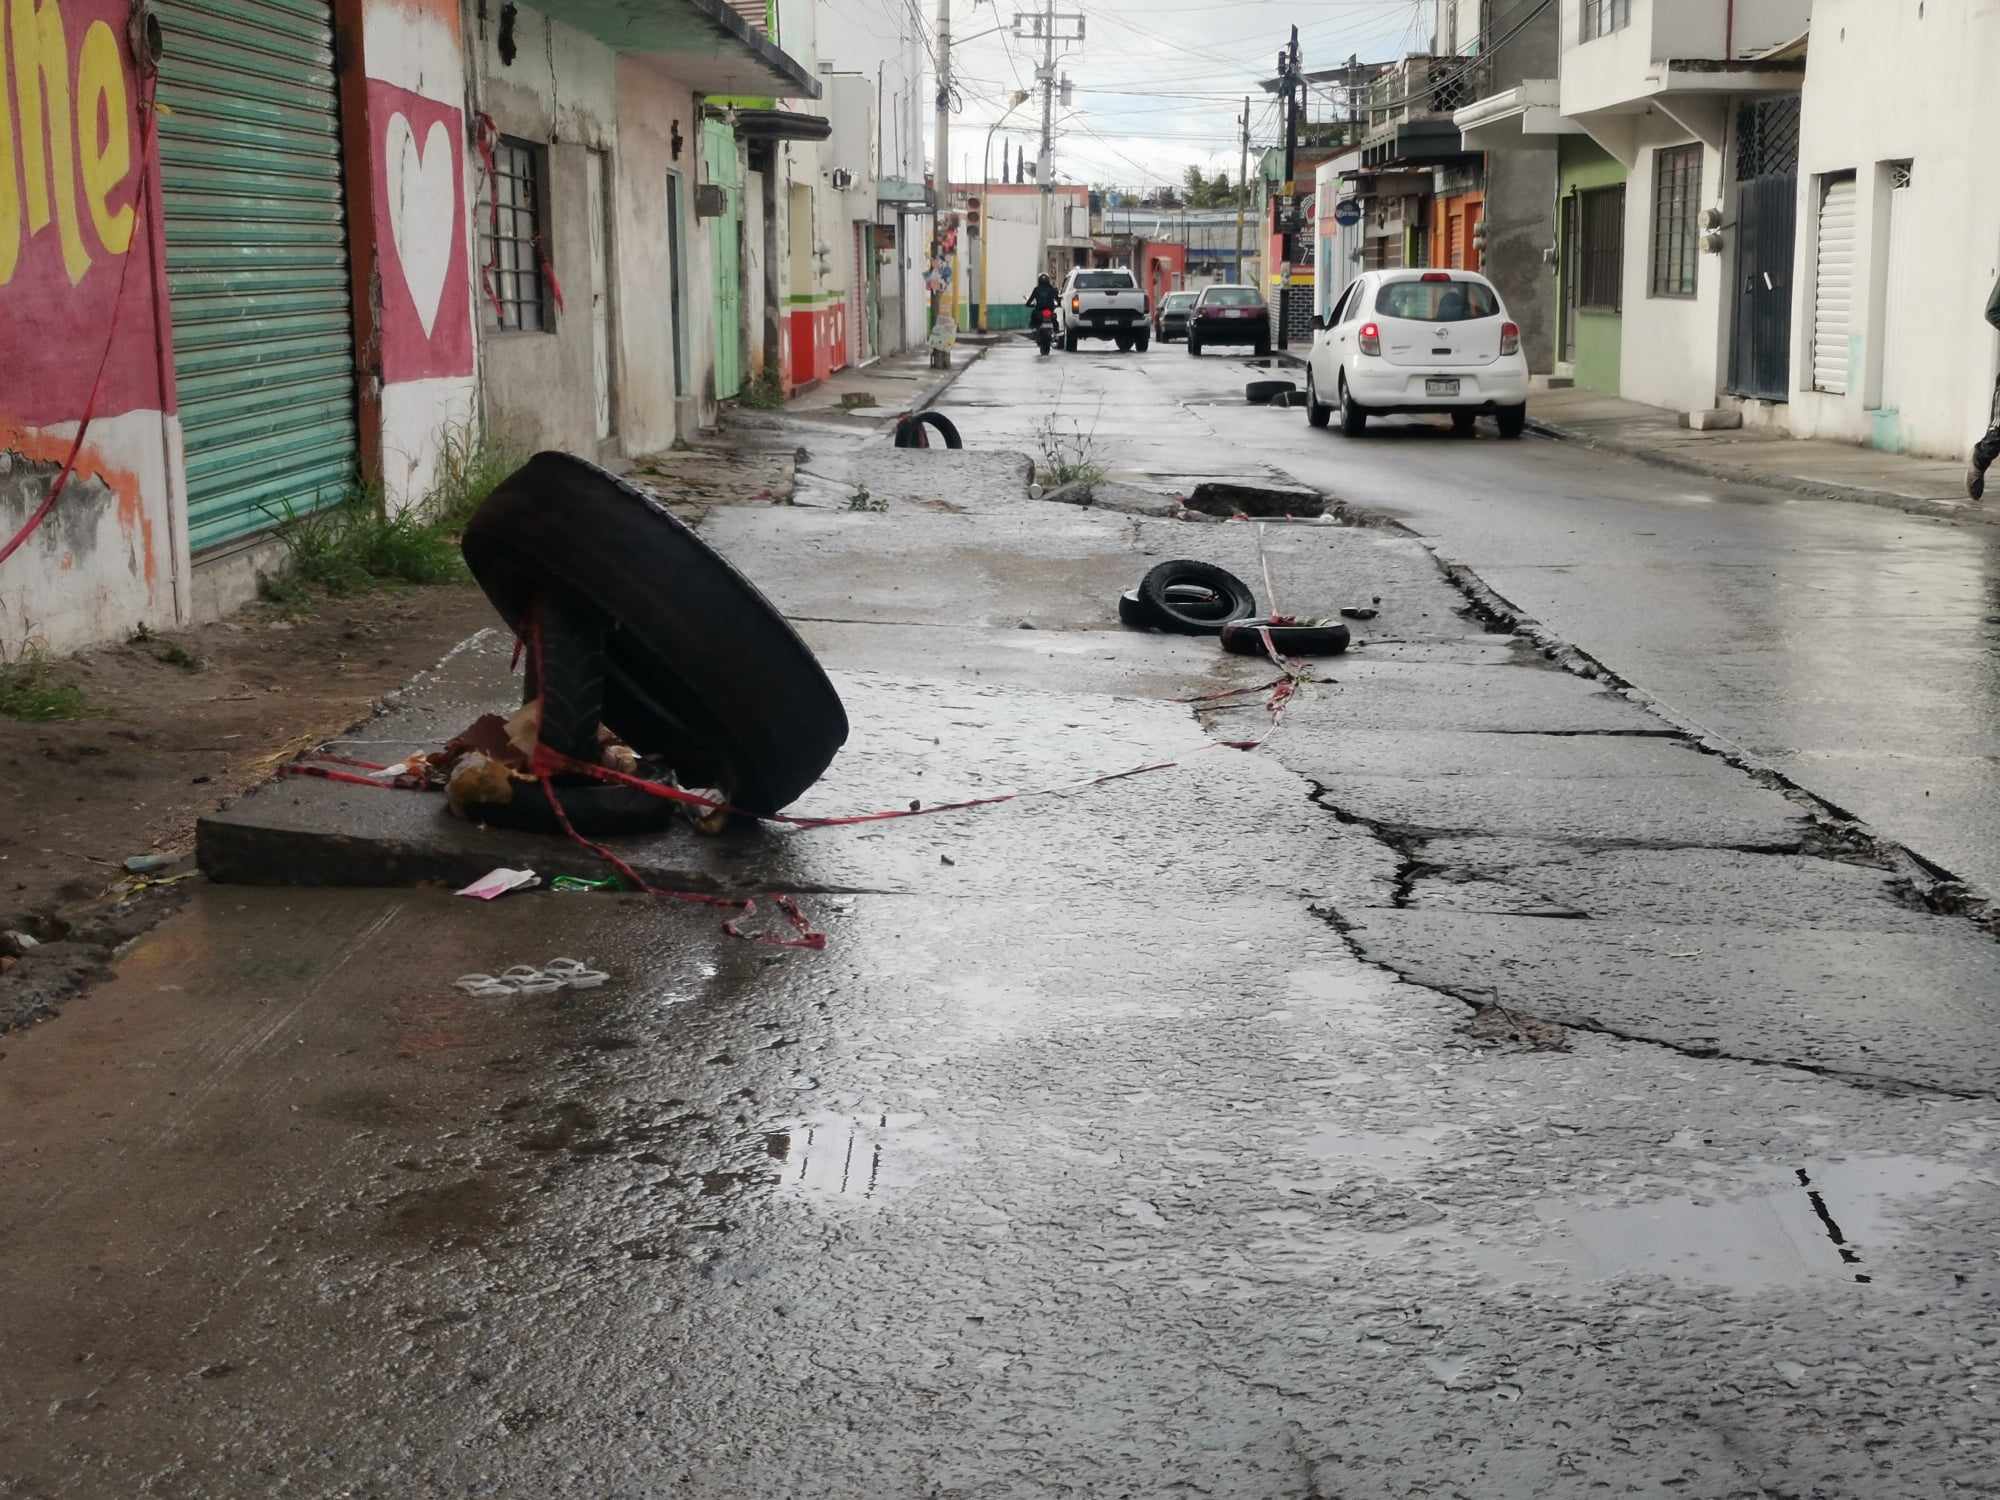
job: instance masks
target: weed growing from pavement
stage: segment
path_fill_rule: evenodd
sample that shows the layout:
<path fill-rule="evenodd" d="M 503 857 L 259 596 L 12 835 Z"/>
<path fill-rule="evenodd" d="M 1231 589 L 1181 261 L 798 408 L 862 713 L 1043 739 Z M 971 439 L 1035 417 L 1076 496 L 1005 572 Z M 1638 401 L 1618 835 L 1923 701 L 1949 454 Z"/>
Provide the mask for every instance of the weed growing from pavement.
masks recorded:
<path fill-rule="evenodd" d="M 276 523 L 275 535 L 285 552 L 285 567 L 260 581 L 259 594 L 266 602 L 294 613 L 308 609 L 317 594 L 347 596 L 387 584 L 433 585 L 461 581 L 465 575 L 456 540 L 477 508 L 520 463 L 520 454 L 506 441 L 477 437 L 468 425 L 448 426 L 440 436 L 437 476 L 430 491 L 417 502 L 391 514 L 378 490 L 361 490 L 329 505 L 265 507 Z"/>
<path fill-rule="evenodd" d="M 1041 459 L 1035 476 L 1046 490 L 1080 486 L 1088 489 L 1106 476 L 1105 468 L 1095 461 L 1095 422 L 1087 433 L 1076 419 L 1070 418 L 1066 431 L 1056 408 L 1052 408 L 1037 426 L 1035 434 L 1036 447 Z"/>
<path fill-rule="evenodd" d="M 781 380 L 775 370 L 767 368 L 746 384 L 735 399 L 739 406 L 759 410 L 776 410 L 782 408 L 785 402 L 785 395 Z"/>
<path fill-rule="evenodd" d="M 42 643 L 30 638 L 10 656 L 0 648 L 0 717 L 29 722 L 48 722 L 80 718 L 86 709 L 83 693 L 49 657 Z"/>

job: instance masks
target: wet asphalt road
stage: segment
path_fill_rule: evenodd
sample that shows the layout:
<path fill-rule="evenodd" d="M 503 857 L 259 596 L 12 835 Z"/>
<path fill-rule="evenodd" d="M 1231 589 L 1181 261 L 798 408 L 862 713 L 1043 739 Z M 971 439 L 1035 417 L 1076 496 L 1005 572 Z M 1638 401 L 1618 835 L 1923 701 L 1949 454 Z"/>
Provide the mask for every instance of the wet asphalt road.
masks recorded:
<path fill-rule="evenodd" d="M 1137 378 L 1101 356 L 1088 356 L 1056 377 L 1088 426 L 1102 397 L 1098 429 L 1119 466 L 1158 472 L 1162 448 L 1187 467 L 1272 465 L 1363 508 L 1403 521 L 1520 608 L 1706 730 L 1718 734 L 1992 895 L 2000 889 L 2000 528 L 1950 523 L 1691 476 L 1576 445 L 1535 437 L 1503 446 L 1487 422 L 1474 443 L 1425 418 L 1377 421 L 1361 441 L 1307 428 L 1303 411 L 1245 408 L 1238 382 L 1263 375 L 1226 354 L 1188 361 L 1180 346 L 1155 347 Z M 964 387 L 953 399 L 1008 398 L 1050 381 L 1034 369 L 1009 384 Z M 1194 403 L 1175 425 L 1136 417 L 1165 400 Z"/>
<path fill-rule="evenodd" d="M 1418 541 L 1381 528 L 1200 525 L 1027 501 L 1007 430 L 1105 405 L 1104 441 L 1186 473 L 1263 475 L 1268 447 L 1239 437 L 1303 419 L 1227 406 L 1235 362 L 1089 355 L 1047 363 L 1000 348 L 952 392 L 981 452 L 894 456 L 802 429 L 823 481 L 792 507 L 718 508 L 704 532 L 799 622 L 842 688 L 855 735 L 803 812 L 945 800 L 1173 759 L 1178 768 L 969 815 L 714 842 L 672 835 L 641 857 L 727 891 L 795 890 L 830 944 L 809 956 L 729 940 L 712 911 L 630 897 L 521 895 L 487 907 L 433 891 L 208 888 L 56 1022 L 0 1040 L 0 1496 L 177 1496 L 1928 1496 L 1990 1492 L 2000 1340 L 1996 943 L 1930 907 L 1892 854 L 1673 732 L 1661 718 L 1481 624 Z M 1264 729 L 1266 665 L 1115 626 L 1116 590 L 1172 555 L 1218 560 L 1305 614 L 1381 594 L 1364 647 L 1322 667 L 1259 753 L 1218 747 Z M 322 782 L 283 782 L 244 805 L 245 825 L 285 838 L 331 828 L 387 848 L 479 846 L 432 807 Z M 390 754 L 510 691 L 505 642 L 476 640 L 368 731 Z M 587 994 L 473 1000 L 450 980 L 564 954 L 612 973 Z"/>

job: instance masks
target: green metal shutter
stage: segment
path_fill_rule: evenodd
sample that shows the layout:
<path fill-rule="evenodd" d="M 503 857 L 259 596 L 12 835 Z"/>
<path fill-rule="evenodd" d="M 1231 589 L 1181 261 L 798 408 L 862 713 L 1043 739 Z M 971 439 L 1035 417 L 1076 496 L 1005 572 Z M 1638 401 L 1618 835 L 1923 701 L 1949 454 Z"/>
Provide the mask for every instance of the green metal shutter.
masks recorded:
<path fill-rule="evenodd" d="M 176 381 L 185 449 L 191 549 L 197 552 L 266 529 L 278 518 L 340 501 L 357 481 L 356 383 L 341 147 L 330 0 L 162 0 L 157 9 L 166 34 L 159 81 L 161 170 Z"/>

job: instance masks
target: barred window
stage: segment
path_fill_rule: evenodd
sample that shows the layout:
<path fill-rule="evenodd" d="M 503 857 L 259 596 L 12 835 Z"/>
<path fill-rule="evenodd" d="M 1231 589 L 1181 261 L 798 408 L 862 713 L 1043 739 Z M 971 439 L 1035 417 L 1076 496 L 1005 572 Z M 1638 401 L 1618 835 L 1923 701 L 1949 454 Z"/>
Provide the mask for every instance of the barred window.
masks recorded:
<path fill-rule="evenodd" d="M 505 330 L 547 331 L 550 327 L 543 267 L 546 251 L 543 235 L 546 149 L 540 145 L 503 136 L 493 146 L 493 169 L 485 182 L 477 212 L 483 316 L 486 326 Z"/>
<path fill-rule="evenodd" d="M 1698 142 L 1662 149 L 1655 152 L 1654 205 L 1652 253 L 1652 296 L 1690 298 L 1696 295 L 1699 240 L 1698 207 L 1701 192 L 1702 148 Z"/>
<path fill-rule="evenodd" d="M 1580 41 L 1587 42 L 1623 29 L 1630 23 L 1630 0 L 1582 0 Z"/>
<path fill-rule="evenodd" d="M 1577 219 L 1580 241 L 1576 261 L 1579 282 L 1577 306 L 1588 309 L 1618 311 L 1622 308 L 1623 263 L 1623 235 L 1625 215 L 1625 189 L 1621 186 L 1580 192 Z"/>

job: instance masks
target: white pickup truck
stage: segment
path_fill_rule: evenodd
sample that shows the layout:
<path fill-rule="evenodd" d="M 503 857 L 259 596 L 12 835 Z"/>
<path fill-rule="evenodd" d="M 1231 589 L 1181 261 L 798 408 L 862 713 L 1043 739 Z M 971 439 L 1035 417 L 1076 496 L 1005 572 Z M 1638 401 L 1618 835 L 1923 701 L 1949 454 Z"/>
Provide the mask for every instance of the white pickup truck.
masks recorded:
<path fill-rule="evenodd" d="M 1128 268 L 1071 269 L 1061 289 L 1059 313 L 1062 320 L 1063 349 L 1075 353 L 1081 338 L 1114 340 L 1121 351 L 1146 351 L 1151 343 L 1150 302 Z"/>

